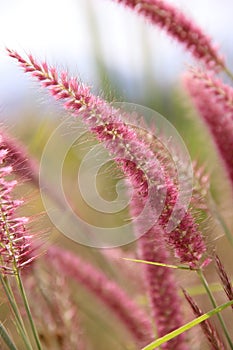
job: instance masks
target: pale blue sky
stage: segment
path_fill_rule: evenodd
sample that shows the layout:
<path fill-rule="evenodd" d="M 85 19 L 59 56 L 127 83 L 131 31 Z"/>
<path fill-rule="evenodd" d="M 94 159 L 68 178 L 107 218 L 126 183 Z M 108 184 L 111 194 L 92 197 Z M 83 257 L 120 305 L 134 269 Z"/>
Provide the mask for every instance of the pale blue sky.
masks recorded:
<path fill-rule="evenodd" d="M 0 68 L 1 79 L 0 84 L 0 91 L 1 105 L 14 96 L 12 102 L 22 98 L 29 84 L 21 72 L 16 68 L 14 63 L 5 55 L 4 46 L 19 50 L 21 53 L 30 52 L 42 59 L 46 58 L 50 63 L 60 67 L 69 67 L 72 72 L 79 74 L 84 81 L 98 87 L 93 47 L 98 50 L 98 56 L 108 69 L 126 78 L 125 90 L 134 88 L 135 83 L 140 91 L 145 83 L 146 69 L 149 68 L 154 79 L 161 82 L 174 81 L 190 61 L 190 56 L 176 43 L 158 29 L 148 24 L 141 18 L 110 0 L 68 0 L 64 1 L 52 0 L 42 0 L 38 1 L 26 0 L 0 0 L 0 49 L 1 53 Z M 231 66 L 233 67 L 233 56 L 232 41 L 229 34 L 233 32 L 232 14 L 233 10 L 233 0 L 169 0 L 169 2 L 181 7 L 192 17 L 212 36 L 232 62 Z M 144 54 L 147 49 L 148 53 L 147 59 Z"/>

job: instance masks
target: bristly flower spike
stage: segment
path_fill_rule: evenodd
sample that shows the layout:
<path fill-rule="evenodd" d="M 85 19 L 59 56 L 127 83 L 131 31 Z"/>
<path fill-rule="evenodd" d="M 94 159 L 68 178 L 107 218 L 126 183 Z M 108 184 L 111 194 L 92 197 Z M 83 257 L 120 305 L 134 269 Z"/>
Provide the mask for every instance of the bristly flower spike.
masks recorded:
<path fill-rule="evenodd" d="M 5 274 L 13 274 L 30 263 L 34 258 L 32 244 L 32 236 L 27 230 L 26 225 L 28 222 L 28 218 L 24 217 L 16 217 L 16 209 L 24 202 L 20 200 L 16 200 L 12 198 L 12 191 L 17 184 L 16 180 L 7 181 L 6 177 L 12 173 L 12 166 L 4 166 L 4 161 L 7 156 L 7 149 L 1 149 L 0 152 L 0 228 L 1 226 L 0 235 L 0 273 Z"/>
<path fill-rule="evenodd" d="M 216 256 L 215 254 L 215 264 L 217 271 L 222 283 L 222 285 L 227 296 L 230 301 L 232 301 L 233 299 L 233 289 L 232 284 L 229 278 L 221 261 L 217 254 Z M 233 304 L 231 307 L 232 307 L 233 310 Z"/>
<path fill-rule="evenodd" d="M 156 156 L 144 142 L 138 138 L 137 134 L 121 117 L 119 111 L 113 109 L 108 103 L 96 96 L 92 95 L 89 88 L 80 83 L 74 78 L 69 79 L 66 73 L 62 73 L 59 79 L 55 68 L 48 68 L 47 64 L 39 64 L 30 54 L 29 61 L 23 59 L 16 51 L 8 50 L 9 55 L 17 60 L 26 72 L 30 72 L 34 76 L 41 82 L 43 86 L 48 87 L 52 95 L 61 100 L 65 100 L 64 106 L 76 116 L 81 118 L 91 132 L 95 134 L 113 156 L 116 162 L 130 179 L 132 185 L 138 193 L 144 202 L 148 197 L 148 189 L 150 185 L 154 191 L 157 191 L 157 196 L 152 197 L 155 199 L 166 192 L 166 199 L 163 211 L 159 219 L 158 224 L 165 230 L 165 238 L 170 246 L 174 249 L 176 257 L 183 263 L 187 263 L 195 267 L 206 251 L 206 247 L 201 234 L 193 217 L 189 212 L 185 213 L 183 219 L 172 232 L 166 233 L 166 226 L 168 222 L 178 195 L 178 189 L 169 177 L 164 174 L 162 166 L 158 167 Z M 151 209 L 155 210 L 155 202 Z M 181 213 L 184 208 L 180 208 Z"/>
<path fill-rule="evenodd" d="M 209 68 L 220 70 L 225 69 L 223 57 L 218 52 L 217 48 L 212 43 L 210 37 L 205 34 L 201 28 L 197 26 L 194 22 L 178 9 L 162 0 L 114 0 L 134 10 L 139 14 L 142 15 L 153 24 L 157 25 L 164 30 L 171 36 L 179 42 L 192 53 L 195 58 L 201 61 Z"/>

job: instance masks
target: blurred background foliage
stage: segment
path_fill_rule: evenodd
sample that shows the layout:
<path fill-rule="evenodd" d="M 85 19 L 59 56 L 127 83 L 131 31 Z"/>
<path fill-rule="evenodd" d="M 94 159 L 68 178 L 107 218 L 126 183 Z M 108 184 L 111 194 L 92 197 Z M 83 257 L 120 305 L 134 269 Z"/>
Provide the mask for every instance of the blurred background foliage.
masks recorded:
<path fill-rule="evenodd" d="M 0 73 L 0 111 L 1 121 L 8 132 L 23 142 L 27 147 L 29 152 L 39 161 L 46 143 L 52 133 L 65 117 L 67 113 L 49 97 L 6 56 L 4 46 L 31 53 L 59 69 L 68 69 L 72 75 L 78 75 L 84 83 L 88 83 L 93 87 L 93 91 L 110 101 L 123 101 L 135 103 L 154 109 L 167 118 L 177 129 L 184 141 L 193 160 L 197 160 L 200 165 L 205 165 L 211 179 L 211 189 L 221 212 L 231 230 L 233 228 L 232 211 L 232 200 L 225 174 L 208 133 L 205 127 L 191 107 L 188 99 L 181 87 L 180 75 L 192 62 L 188 54 L 164 34 L 127 10 L 109 0 L 44 1 L 0 1 L 1 22 L 0 27 L 1 36 L 0 47 L 1 52 Z M 89 338 L 87 349 L 113 350 L 134 349 L 123 329 L 110 314 L 79 286 L 73 284 L 72 288 L 77 304 L 85 339 Z M 232 16 L 233 5 L 231 1 L 211 1 L 211 14 L 209 11 L 210 1 L 181 1 L 169 1 L 179 5 L 202 25 L 222 48 L 229 62 L 233 62 L 233 54 L 229 32 L 233 29 Z M 88 134 L 80 145 L 75 145 L 67 155 L 63 169 L 64 188 L 74 210 L 88 221 L 109 227 L 116 225 L 127 217 L 127 212 L 122 215 L 96 215 L 90 210 L 82 199 L 76 183 L 79 164 L 89 145 L 96 141 Z M 146 307 L 146 298 L 140 289 L 135 288 L 135 281 L 127 278 L 113 259 L 108 259 L 96 249 L 85 247 L 73 242 L 57 231 L 44 212 L 38 223 L 39 231 L 49 230 L 46 240 L 60 244 L 92 262 L 121 284 L 141 304 Z M 216 249 L 223 258 L 227 271 L 232 271 L 232 251 L 217 221 L 206 219 L 207 224 L 205 232 L 210 250 Z M 37 215 L 44 210 L 39 191 L 28 182 L 20 187 L 20 193 L 30 200 L 25 209 L 25 215 Z M 115 180 L 106 176 L 99 183 L 100 191 L 105 199 L 110 200 L 115 198 Z M 177 272 L 178 283 L 185 287 L 196 286 L 197 282 L 191 273 Z M 15 331 L 6 304 L 1 304 L 0 311 L 14 335 Z M 195 330 L 189 336 L 193 340 L 193 349 L 205 349 L 205 340 L 201 338 L 200 345 Z M 205 296 L 199 295 L 196 302 L 206 310 L 211 308 Z M 127 257 L 135 250 L 135 242 L 122 248 Z M 209 282 L 216 282 L 217 278 L 211 266 L 207 268 Z M 228 326 L 232 328 L 230 315 L 231 309 L 224 312 Z M 224 293 L 215 293 L 219 303 L 224 301 Z M 40 273 L 40 279 L 46 282 L 46 273 L 43 269 Z M 59 141 L 55 156 L 59 153 Z M 142 273 L 137 265 L 138 274 Z M 197 294 L 201 291 L 197 285 Z"/>

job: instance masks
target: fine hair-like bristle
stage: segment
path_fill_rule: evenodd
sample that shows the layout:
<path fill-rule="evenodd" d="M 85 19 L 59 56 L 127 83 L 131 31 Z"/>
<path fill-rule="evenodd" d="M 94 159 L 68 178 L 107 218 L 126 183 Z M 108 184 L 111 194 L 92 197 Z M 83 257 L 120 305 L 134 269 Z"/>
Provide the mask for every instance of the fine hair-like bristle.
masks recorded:
<path fill-rule="evenodd" d="M 226 350 L 226 348 L 217 331 L 215 328 L 209 320 L 204 320 L 200 325 L 210 345 L 213 350 Z M 188 293 L 184 288 L 183 292 L 186 299 L 191 307 L 193 311 L 195 316 L 199 317 L 199 316 L 203 315 L 203 313 L 191 296 Z"/>

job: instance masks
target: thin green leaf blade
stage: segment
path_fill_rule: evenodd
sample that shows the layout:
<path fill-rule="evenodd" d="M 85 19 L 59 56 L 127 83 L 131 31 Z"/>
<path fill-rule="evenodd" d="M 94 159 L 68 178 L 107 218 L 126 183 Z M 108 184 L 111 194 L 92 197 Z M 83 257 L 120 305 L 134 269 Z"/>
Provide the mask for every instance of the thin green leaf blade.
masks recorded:
<path fill-rule="evenodd" d="M 124 260 L 138 263 L 142 263 L 152 265 L 165 267 L 175 269 L 187 270 L 196 271 L 196 269 L 191 269 L 190 267 L 181 265 L 175 265 L 167 264 L 163 263 L 155 262 L 144 260 L 129 258 L 121 258 Z"/>
<path fill-rule="evenodd" d="M 10 350 L 17 350 L 7 331 L 1 321 L 0 323 L 0 336 L 3 340 Z"/>
<path fill-rule="evenodd" d="M 219 306 L 216 308 L 204 314 L 190 322 L 179 328 L 154 341 L 142 349 L 143 350 L 153 350 L 159 346 L 172 339 L 186 331 L 190 329 L 204 321 L 228 307 L 232 305 L 233 305 L 233 300 Z"/>

